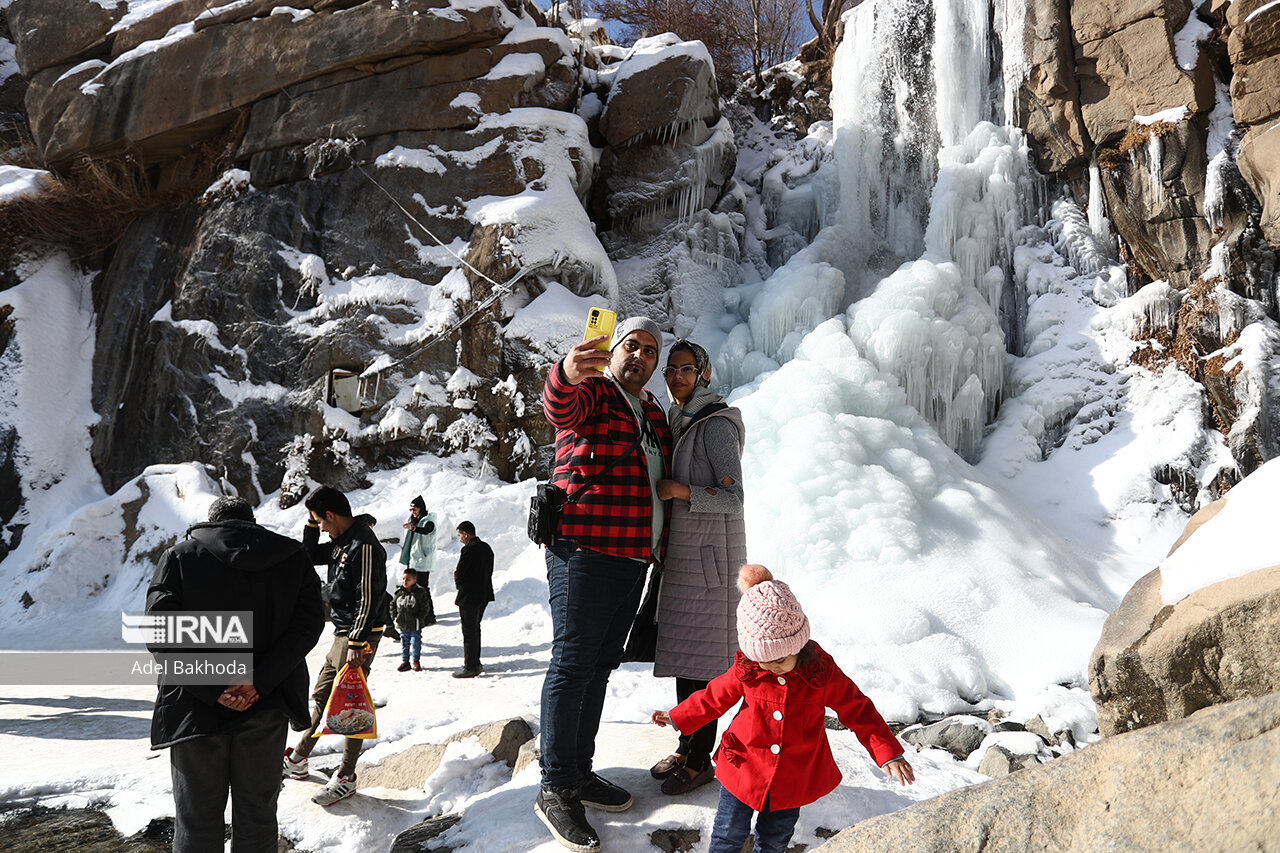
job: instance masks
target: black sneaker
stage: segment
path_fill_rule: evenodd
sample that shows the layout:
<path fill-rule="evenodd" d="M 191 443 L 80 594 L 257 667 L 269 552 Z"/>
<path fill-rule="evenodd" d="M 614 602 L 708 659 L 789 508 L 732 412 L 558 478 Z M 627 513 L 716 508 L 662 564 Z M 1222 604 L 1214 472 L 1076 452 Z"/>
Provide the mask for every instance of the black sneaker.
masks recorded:
<path fill-rule="evenodd" d="M 579 853 L 596 853 L 601 849 L 598 835 L 585 818 L 583 805 L 574 792 L 568 791 L 558 794 L 551 789 L 540 788 L 534 802 L 534 812 L 561 845 Z"/>
<path fill-rule="evenodd" d="M 632 795 L 621 787 L 606 780 L 593 772 L 589 772 L 582 780 L 580 788 L 580 799 L 583 805 L 610 812 L 619 812 L 624 811 L 631 807 L 634 801 Z"/>

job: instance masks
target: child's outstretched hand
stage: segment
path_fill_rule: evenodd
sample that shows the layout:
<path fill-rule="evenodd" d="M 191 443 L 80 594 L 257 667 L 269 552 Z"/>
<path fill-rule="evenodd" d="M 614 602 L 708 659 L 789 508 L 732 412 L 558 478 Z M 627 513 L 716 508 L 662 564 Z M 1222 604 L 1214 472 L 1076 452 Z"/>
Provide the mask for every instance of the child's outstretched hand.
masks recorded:
<path fill-rule="evenodd" d="M 888 779 L 896 781 L 901 785 L 913 784 L 915 778 L 913 769 L 904 756 L 899 756 L 885 764 L 883 769 Z"/>
<path fill-rule="evenodd" d="M 671 723 L 671 719 L 666 711 L 656 710 L 651 713 L 651 721 L 661 727 L 664 727 Z"/>

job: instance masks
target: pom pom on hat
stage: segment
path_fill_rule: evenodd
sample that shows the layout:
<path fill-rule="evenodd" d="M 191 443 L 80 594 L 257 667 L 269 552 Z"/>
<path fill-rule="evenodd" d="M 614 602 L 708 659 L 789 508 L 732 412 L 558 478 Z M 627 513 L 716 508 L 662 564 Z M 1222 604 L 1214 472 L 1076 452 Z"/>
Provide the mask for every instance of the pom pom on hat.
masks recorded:
<path fill-rule="evenodd" d="M 758 564 L 748 564 L 742 566 L 739 574 L 738 587 L 741 593 L 745 593 L 752 587 L 765 581 L 773 580 L 773 576 L 767 568 Z"/>
<path fill-rule="evenodd" d="M 738 586 L 743 593 L 737 609 L 737 628 L 740 648 L 745 656 L 754 661 L 763 662 L 777 660 L 799 652 L 810 640 L 810 625 L 797 600 L 786 583 L 775 580 L 767 568 L 759 565 L 745 565 L 740 570 Z"/>

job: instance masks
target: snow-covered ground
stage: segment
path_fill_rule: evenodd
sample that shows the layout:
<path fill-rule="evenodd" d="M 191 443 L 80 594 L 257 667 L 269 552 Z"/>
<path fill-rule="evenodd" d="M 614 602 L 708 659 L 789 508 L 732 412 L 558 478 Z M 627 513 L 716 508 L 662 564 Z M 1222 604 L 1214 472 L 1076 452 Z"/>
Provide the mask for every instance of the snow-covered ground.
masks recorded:
<path fill-rule="evenodd" d="M 441 622 L 424 631 L 423 672 L 397 672 L 399 644 L 382 646 L 370 680 L 375 699 L 387 703 L 379 712 L 379 738 L 369 746 L 361 762 L 373 762 L 417 743 L 436 742 L 479 723 L 522 716 L 536 727 L 541 683 L 549 653 L 550 625 L 545 603 L 545 569 L 540 552 L 523 537 L 528 484 L 509 485 L 479 477 L 438 459 L 422 458 L 397 472 L 376 474 L 373 488 L 353 495 L 355 506 L 376 516 L 380 535 L 394 538 L 409 498 L 421 491 L 446 530 L 469 518 L 497 553 L 496 599 L 483 622 L 485 674 L 474 680 L 454 680 L 449 674 L 461 664 L 461 638 L 450 586 L 459 543 L 443 539 L 431 586 Z M 146 687 L 9 686 L 3 687 L 1 745 L 15 755 L 38 748 L 39 763 L 7 762 L 0 770 L 0 802 L 104 806 L 123 834 L 137 832 L 153 818 L 172 813 L 167 755 L 147 749 L 153 689 Z M 281 800 L 281 832 L 306 851 L 384 851 L 395 834 L 429 816 L 464 810 L 467 817 L 444 840 L 463 851 L 550 851 L 560 849 L 531 811 L 538 780 L 536 765 L 515 777 L 474 746 L 452 746 L 439 770 L 416 791 L 369 789 L 327 811 L 309 802 L 321 782 L 287 782 Z M 659 828 L 694 827 L 708 837 L 718 789 L 714 784 L 686 798 L 662 796 L 646 768 L 673 749 L 674 735 L 647 722 L 649 711 L 674 704 L 673 681 L 654 679 L 643 664 L 627 664 L 612 678 L 597 767 L 636 793 L 637 803 L 628 813 L 593 816 L 608 851 L 648 851 L 648 833 Z M 816 845 L 815 829 L 835 829 L 984 778 L 940 752 L 913 756 L 920 779 L 912 789 L 898 789 L 885 781 L 850 732 L 832 732 L 829 736 L 846 780 L 838 791 L 803 812 L 796 840 Z M 304 514 L 300 506 L 283 512 L 269 504 L 259 509 L 261 523 L 297 532 Z M 198 519 L 213 493 L 193 489 L 182 502 L 183 514 Z M 1088 710 L 1082 698 L 1062 689 L 1054 699 L 1066 716 Z M 312 757 L 322 767 L 341 750 L 341 739 L 326 736 Z M 313 674 L 328 643 L 323 640 L 308 660 Z"/>
<path fill-rule="evenodd" d="M 447 530 L 469 518 L 497 553 L 496 597 L 484 621 L 484 675 L 471 681 L 450 678 L 461 661 L 460 629 L 449 583 L 460 545 L 444 538 L 431 585 L 440 622 L 424 631 L 423 672 L 397 672 L 399 644 L 384 644 L 372 669 L 371 688 L 379 703 L 379 735 L 360 760 L 369 764 L 418 743 L 437 742 L 476 724 L 522 716 L 537 728 L 539 695 L 551 638 L 541 554 L 523 538 L 522 524 L 529 484 L 502 484 L 438 459 L 422 457 L 399 471 L 375 474 L 373 487 L 352 496 L 356 506 L 377 516 L 380 536 L 394 538 L 407 500 L 421 491 Z M 118 686 L 73 687 L 8 685 L 0 689 L 0 746 L 9 756 L 39 755 L 39 761 L 9 761 L 0 766 L 0 802 L 103 807 L 126 836 L 143 828 L 151 819 L 172 813 L 167 755 L 147 749 L 153 689 Z M 487 853 L 560 850 L 530 810 L 539 778 L 535 765 L 514 776 L 472 742 L 451 745 L 440 768 L 416 790 L 367 789 L 326 811 L 308 800 L 323 780 L 286 783 L 280 802 L 281 831 L 302 851 L 384 851 L 397 833 L 430 816 L 463 811 L 466 817 L 441 840 L 455 849 Z M 673 704 L 673 682 L 653 678 L 642 664 L 626 664 L 612 677 L 596 767 L 637 795 L 634 808 L 622 814 L 591 813 L 607 851 L 646 853 L 654 829 L 693 827 L 707 840 L 718 790 L 715 784 L 680 799 L 663 796 L 646 768 L 673 748 L 673 735 L 646 722 L 649 711 Z M 795 841 L 817 845 L 816 829 L 837 829 L 986 778 L 975 772 L 981 752 L 962 763 L 937 750 L 909 754 L 917 769 L 917 785 L 903 790 L 886 782 L 850 732 L 828 732 L 844 781 L 834 794 L 803 810 Z M 1168 585 L 1180 597 L 1188 589 L 1224 575 L 1197 575 L 1193 563 L 1179 556 L 1218 552 L 1228 541 L 1244 570 L 1280 561 L 1259 517 L 1280 484 L 1280 463 L 1262 468 L 1233 492 L 1224 510 L 1199 529 L 1170 560 Z M 1083 743 L 1095 724 L 1091 704 L 1080 689 L 1048 685 L 1034 696 L 995 704 L 1016 720 L 1042 714 L 1052 727 L 1071 727 Z M 259 509 L 260 521 L 275 529 L 297 531 L 304 515 L 300 507 L 282 511 L 268 503 Z M 801 593 L 819 640 L 840 633 L 815 596 Z M 178 515 L 199 518 L 213 492 L 194 487 L 178 505 Z M 312 757 L 319 767 L 336 762 L 342 740 L 326 736 Z M 307 662 L 314 674 L 328 645 L 322 640 Z M 858 658 L 836 652 L 848 664 Z M 162 474 L 177 481 L 181 471 Z"/>
<path fill-rule="evenodd" d="M 1159 564 L 1188 519 L 1185 500 L 1155 477 L 1170 472 L 1201 488 L 1233 465 L 1222 435 L 1203 421 L 1203 391 L 1173 364 L 1149 370 L 1132 362 L 1139 338 L 1168 321 L 1178 295 L 1158 281 L 1131 295 L 1102 214 L 1044 200 L 1020 132 L 989 121 L 997 106 L 963 81 L 987 79 L 985 42 L 948 55 L 960 72 L 944 92 L 947 124 L 919 137 L 943 141 L 924 178 L 879 162 L 881 126 L 862 126 L 868 89 L 849 82 L 892 71 L 855 44 L 878 44 L 874 5 L 908 15 L 912 3 L 860 5 L 835 70 L 834 119 L 785 151 L 764 126 L 751 130 L 738 162 L 750 220 L 736 286 L 721 289 L 724 257 L 704 257 L 709 273 L 686 288 L 671 321 L 713 352 L 717 382 L 743 412 L 748 434 L 744 466 L 750 556 L 793 585 L 819 639 L 892 721 L 994 711 L 1021 721 L 1039 715 L 1087 744 L 1097 723 L 1084 673 L 1103 621 L 1135 579 Z M 195 463 L 156 465 L 113 494 L 106 495 L 89 459 L 94 321 L 89 277 L 58 256 L 23 268 L 3 301 L 13 307 L 14 335 L 0 360 L 0 422 L 16 427 L 24 501 L 21 540 L 0 566 L 0 651 L 121 649 L 120 611 L 140 609 L 158 550 L 202 518 L 221 485 Z M 497 598 L 485 616 L 485 676 L 454 681 L 462 646 L 449 584 L 459 545 L 445 538 L 432 583 L 441 623 L 426 631 L 424 673 L 397 673 L 398 646 L 381 649 L 370 683 L 384 707 L 365 762 L 490 721 L 525 716 L 536 729 L 539 694 L 551 639 L 542 553 L 523 536 L 531 483 L 501 484 L 468 452 L 445 459 L 422 455 L 398 470 L 373 473 L 352 504 L 374 516 L 393 556 L 410 499 L 421 493 L 448 532 L 466 518 L 495 549 Z M 41 756 L 0 766 L 0 803 L 102 804 L 125 835 L 172 811 L 166 756 L 147 751 L 150 687 L 26 685 L 0 686 L 0 743 L 10 756 Z M 536 768 L 514 778 L 462 744 L 417 791 L 367 790 L 327 811 L 309 803 L 314 784 L 288 782 L 282 798 L 281 831 L 310 853 L 384 850 L 394 834 L 428 816 L 465 811 L 443 842 L 468 852 L 558 850 L 532 812 Z M 651 829 L 692 825 L 707 836 L 716 786 L 678 800 L 662 797 L 646 769 L 674 746 L 674 736 L 645 722 L 651 710 L 672 705 L 674 686 L 629 663 L 612 678 L 600 743 L 599 770 L 635 791 L 638 803 L 626 814 L 593 816 L 610 851 L 648 851 Z M 796 840 L 813 846 L 818 827 L 834 829 L 976 781 L 979 752 L 961 764 L 940 753 L 915 754 L 918 783 L 906 791 L 888 786 L 847 732 L 829 734 L 846 780 L 836 792 L 803 812 Z M 530 224 L 525 260 L 549 258 L 568 234 L 597 269 L 598 290 L 611 297 L 631 272 L 611 269 L 570 192 L 572 176 L 558 175 L 550 190 L 477 204 L 472 219 Z M 1171 566 L 1170 601 L 1214 579 L 1197 555 L 1232 551 L 1234 569 L 1280 563 L 1266 542 L 1247 540 L 1280 473 L 1273 464 L 1236 489 L 1236 503 L 1190 538 Z M 389 275 L 335 282 L 319 257 L 298 255 L 293 261 L 316 286 L 318 306 L 295 319 L 324 335 L 328 311 L 346 300 L 399 301 L 422 318 L 389 344 L 410 344 L 455 321 L 447 280 L 435 289 Z M 518 340 L 568 341 L 590 300 L 554 285 L 515 313 L 503 333 Z M 932 211 L 927 225 L 879 232 L 867 180 L 915 182 L 912 198 Z M 258 509 L 261 523 L 296 535 L 305 512 L 267 496 Z M 804 238 L 767 270 L 765 216 L 772 231 Z M 397 151 L 381 168 L 435 169 L 429 152 Z M 864 268 L 876 246 L 906 261 L 881 279 Z M 1241 379 L 1274 375 L 1275 367 L 1240 346 Z M 555 140 L 586 137 L 582 121 L 561 117 Z M 222 386 L 229 402 L 285 389 Z M 8 174 L 13 193 L 39 187 L 35 175 Z M 183 328 L 216 341 L 217 327 L 196 319 Z M 502 120 L 543 122 L 545 111 L 523 110 Z M 1265 317 L 1253 325 L 1254 336 L 1278 334 Z M 340 747 L 331 737 L 315 753 L 322 762 Z M 165 308 L 151 321 L 174 322 Z"/>
<path fill-rule="evenodd" d="M 539 694 L 551 637 L 541 553 L 524 538 L 523 523 L 530 484 L 503 484 L 447 461 L 423 456 L 398 471 L 375 474 L 372 488 L 352 495 L 354 505 L 377 516 L 380 537 L 394 539 L 409 499 L 422 492 L 446 531 L 469 518 L 497 553 L 496 596 L 484 622 L 485 675 L 474 680 L 454 680 L 448 674 L 461 663 L 460 632 L 449 586 L 459 543 L 443 539 L 431 586 L 441 622 L 424 632 L 423 672 L 396 672 L 400 647 L 390 642 L 381 649 L 370 681 L 376 699 L 386 703 L 379 713 L 379 735 L 361 759 L 370 763 L 417 743 L 442 741 L 449 735 L 484 722 L 522 716 L 537 727 Z M 138 831 L 152 818 L 172 813 L 167 757 L 147 750 L 152 690 L 146 687 L 7 686 L 3 687 L 1 745 L 11 756 L 39 751 L 40 762 L 7 762 L 0 769 L 0 802 L 104 806 L 124 834 Z M 300 848 L 311 852 L 384 850 L 394 834 L 429 816 L 465 810 L 466 818 L 443 839 L 461 851 L 550 851 L 559 849 L 530 811 L 538 779 L 535 766 L 514 777 L 473 746 L 452 746 L 441 768 L 416 791 L 370 789 L 327 811 L 309 802 L 319 782 L 287 782 L 281 801 L 281 831 Z M 648 832 L 660 828 L 695 827 L 707 837 L 715 803 L 715 784 L 683 799 L 662 796 L 646 768 L 673 747 L 673 735 L 646 722 L 649 711 L 673 704 L 673 682 L 653 678 L 642 664 L 627 664 L 612 678 L 600 743 L 599 768 L 637 794 L 637 803 L 628 813 L 594 816 L 608 851 L 648 851 Z M 886 783 L 849 732 L 830 732 L 831 741 L 845 780 L 836 792 L 803 812 L 796 840 L 815 845 L 817 828 L 835 829 L 983 779 L 975 771 L 980 753 L 961 763 L 936 750 L 912 755 L 919 781 L 912 789 L 899 789 Z M 1247 554 L 1250 567 L 1280 560 L 1248 523 L 1280 477 L 1280 467 L 1271 464 L 1238 488 L 1241 500 L 1198 531 L 1184 547 L 1200 553 L 1222 535 Z M 1092 706 L 1083 690 L 1047 684 L 1038 693 L 993 703 L 1016 720 L 1040 714 L 1053 726 L 1071 727 L 1085 743 L 1094 725 Z M 188 491 L 171 507 L 174 522 L 200 519 L 216 488 L 189 465 L 154 471 L 151 487 L 182 482 Z M 815 637 L 823 640 L 844 635 L 841 617 L 818 594 L 799 593 L 813 617 Z M 304 516 L 301 506 L 282 511 L 270 501 L 259 508 L 259 521 L 275 529 L 298 532 Z M 835 641 L 835 654 L 858 678 L 867 655 Z M 328 736 L 319 746 L 313 760 L 335 759 L 342 741 Z M 994 602 L 997 623 L 1012 624 L 1020 611 Z M 320 665 L 326 641 L 308 659 L 312 672 Z M 27 642 L 30 647 L 48 646 L 44 630 Z M 938 533 L 959 534 L 971 520 L 956 519 L 958 527 Z M 883 702 L 886 694 L 864 681 L 871 696 Z M 936 686 L 920 684 L 921 704 Z M 1180 589 L 1188 584 L 1185 567 L 1176 576 Z M 981 567 L 963 573 L 981 580 Z M 856 607 L 845 596 L 824 596 Z M 139 582 L 146 582 L 145 566 L 138 565 Z M 98 613 L 110 622 L 119 611 Z"/>

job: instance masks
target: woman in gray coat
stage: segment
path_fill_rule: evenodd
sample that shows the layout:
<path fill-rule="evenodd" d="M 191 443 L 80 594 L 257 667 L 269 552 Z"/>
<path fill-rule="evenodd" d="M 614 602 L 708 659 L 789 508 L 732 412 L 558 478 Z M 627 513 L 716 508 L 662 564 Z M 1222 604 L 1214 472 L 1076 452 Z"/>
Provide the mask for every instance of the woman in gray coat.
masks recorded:
<path fill-rule="evenodd" d="M 746 561 L 741 456 L 745 434 L 740 412 L 709 389 L 710 363 L 704 348 L 681 339 L 672 346 L 663 373 L 674 402 L 668 414 L 673 434 L 672 479 L 658 482 L 658 497 L 670 501 L 668 543 L 657 610 L 658 627 L 654 674 L 660 677 L 676 676 L 677 701 L 682 701 L 730 668 L 737 648 L 736 610 L 740 594 L 736 585 L 737 571 Z M 716 740 L 715 721 L 680 739 L 675 752 L 652 767 L 652 776 L 663 779 L 662 792 L 681 795 L 715 778 L 711 755 Z"/>

